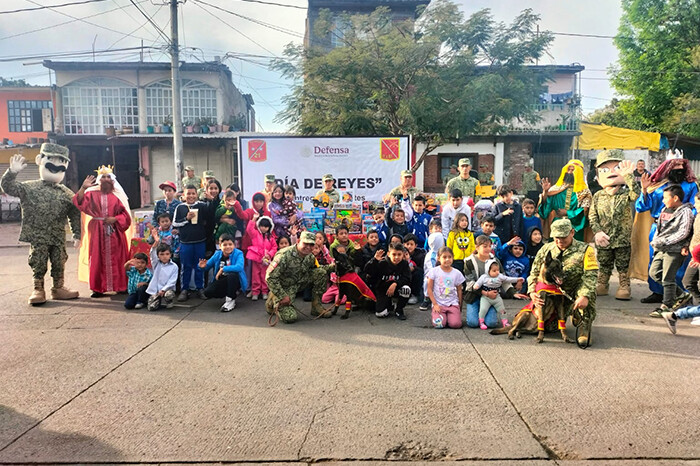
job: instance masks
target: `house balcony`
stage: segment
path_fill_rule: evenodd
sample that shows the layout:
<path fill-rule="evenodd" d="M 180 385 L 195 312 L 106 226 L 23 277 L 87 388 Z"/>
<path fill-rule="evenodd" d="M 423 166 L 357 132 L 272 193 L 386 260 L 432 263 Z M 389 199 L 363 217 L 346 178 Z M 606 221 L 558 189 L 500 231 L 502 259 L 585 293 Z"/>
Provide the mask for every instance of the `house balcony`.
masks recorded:
<path fill-rule="evenodd" d="M 556 133 L 579 132 L 580 116 L 580 106 L 566 103 L 539 103 L 531 105 L 532 109 L 537 112 L 540 120 L 534 123 L 528 123 L 523 121 L 513 120 L 510 125 L 509 130 L 510 133 L 533 133 L 551 132 Z"/>

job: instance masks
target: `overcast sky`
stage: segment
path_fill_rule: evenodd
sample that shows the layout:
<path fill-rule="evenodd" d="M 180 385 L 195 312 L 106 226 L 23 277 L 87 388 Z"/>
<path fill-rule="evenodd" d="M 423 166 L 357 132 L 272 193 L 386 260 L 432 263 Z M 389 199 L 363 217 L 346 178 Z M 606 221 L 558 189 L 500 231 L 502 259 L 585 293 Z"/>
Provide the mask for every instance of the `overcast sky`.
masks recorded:
<path fill-rule="evenodd" d="M 11 14 L 0 14 L 0 59 L 93 50 L 93 40 L 96 51 L 140 46 L 143 39 L 145 46 L 161 47 L 164 41 L 156 30 L 129 0 L 106 0 L 92 4 Z M 187 0 L 181 7 L 180 35 L 186 61 L 209 60 L 230 53 L 258 55 L 263 57 L 280 56 L 285 45 L 291 42 L 301 42 L 304 33 L 306 10 L 280 7 L 234 0 L 202 0 L 242 15 L 283 28 L 289 32 L 279 32 L 199 3 L 195 0 Z M 522 9 L 531 8 L 541 16 L 541 29 L 561 33 L 616 35 L 622 8 L 617 0 L 589 0 L 584 2 L 553 0 L 455 0 L 467 15 L 483 8 L 490 8 L 496 20 L 508 22 Z M 583 113 L 588 113 L 605 105 L 614 94 L 607 79 L 606 69 L 617 61 L 617 52 L 611 39 L 575 37 L 557 35 L 547 57 L 540 64 L 563 64 L 580 63 L 587 68 L 582 74 Z M 288 84 L 264 66 L 235 58 L 227 58 L 225 62 L 232 70 L 234 84 L 244 93 L 253 94 L 260 131 L 284 131 L 286 127 L 272 121 L 282 106 L 282 98 L 287 92 Z M 32 84 L 47 85 L 49 81 L 48 71 L 38 63 L 41 59 L 27 58 L 19 61 L 0 61 L 0 76 L 7 78 L 23 78 Z M 169 35 L 169 11 L 163 0 L 133 0 Z M 71 2 L 76 0 L 2 0 L 0 11 Z M 138 60 L 138 51 L 98 56 L 96 60 Z M 168 61 L 167 55 L 160 50 L 152 50 L 145 54 L 144 60 Z M 305 7 L 305 0 L 277 0 L 278 2 Z M 92 60 L 91 56 L 63 58 L 54 55 L 53 60 Z M 66 15 L 86 19 L 78 22 Z"/>

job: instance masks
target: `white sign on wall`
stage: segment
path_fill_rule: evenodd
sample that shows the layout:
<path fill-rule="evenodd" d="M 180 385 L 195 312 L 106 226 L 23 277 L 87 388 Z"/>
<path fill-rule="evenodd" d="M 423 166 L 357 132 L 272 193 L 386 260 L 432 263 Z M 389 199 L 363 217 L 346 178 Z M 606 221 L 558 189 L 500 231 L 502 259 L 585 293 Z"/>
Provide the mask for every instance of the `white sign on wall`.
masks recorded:
<path fill-rule="evenodd" d="M 298 200 L 303 200 L 305 208 L 309 208 L 313 197 L 323 187 L 322 176 L 330 172 L 335 178 L 335 186 L 340 192 L 347 191 L 352 193 L 354 202 L 378 201 L 393 188 L 399 185 L 401 171 L 409 168 L 410 136 L 372 137 L 264 137 L 246 136 L 239 138 L 239 153 L 241 189 L 246 200 L 250 201 L 254 193 L 264 189 L 264 174 L 274 174 L 278 183 L 295 187 Z"/>

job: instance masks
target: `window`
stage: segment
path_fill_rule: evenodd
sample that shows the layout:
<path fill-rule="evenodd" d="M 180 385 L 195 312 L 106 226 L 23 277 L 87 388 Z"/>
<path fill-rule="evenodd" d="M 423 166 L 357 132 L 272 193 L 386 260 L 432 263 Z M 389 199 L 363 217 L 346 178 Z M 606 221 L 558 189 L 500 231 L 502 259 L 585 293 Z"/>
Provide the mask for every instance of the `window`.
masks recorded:
<path fill-rule="evenodd" d="M 459 160 L 466 157 L 470 159 L 473 167 L 478 165 L 478 153 L 460 153 L 455 154 L 438 154 L 439 162 L 438 178 L 437 183 L 443 183 L 448 174 L 451 178 L 458 175 L 450 174 L 450 166 L 454 165 L 458 166 Z"/>
<path fill-rule="evenodd" d="M 79 80 L 63 88 L 62 93 L 64 125 L 65 134 L 104 134 L 106 127 L 122 128 L 127 127 L 134 128 L 138 127 L 138 116 L 137 89 L 119 80 L 101 78 Z"/>
<path fill-rule="evenodd" d="M 23 100 L 8 100 L 8 110 L 9 132 L 33 132 L 44 131 L 43 125 L 42 110 L 52 108 L 52 101 Z M 50 130 L 49 127 L 46 131 Z"/>
<path fill-rule="evenodd" d="M 342 47 L 346 45 L 344 38 L 346 32 L 349 28 L 349 26 L 343 17 L 335 17 L 333 20 L 334 26 L 330 33 L 331 48 Z"/>
<path fill-rule="evenodd" d="M 182 121 L 193 123 L 198 119 L 207 118 L 214 121 L 218 121 L 217 114 L 217 106 L 216 89 L 201 82 L 193 80 L 183 79 L 181 83 L 182 107 Z M 148 125 L 156 125 L 172 119 L 172 92 L 170 79 L 152 84 L 146 88 L 146 99 L 147 119 Z"/>

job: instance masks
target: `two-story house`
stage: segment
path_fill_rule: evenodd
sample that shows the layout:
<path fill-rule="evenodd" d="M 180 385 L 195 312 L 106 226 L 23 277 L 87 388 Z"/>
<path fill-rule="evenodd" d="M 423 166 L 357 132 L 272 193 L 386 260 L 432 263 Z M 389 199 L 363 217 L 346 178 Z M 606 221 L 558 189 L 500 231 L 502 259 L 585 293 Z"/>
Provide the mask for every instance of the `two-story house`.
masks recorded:
<path fill-rule="evenodd" d="M 172 125 L 172 99 L 170 63 L 146 62 L 65 62 L 45 61 L 43 65 L 55 72 L 55 139 L 70 148 L 72 163 L 66 176 L 68 185 L 77 189 L 83 179 L 102 164 L 114 165 L 115 173 L 128 195 L 132 208 L 150 204 L 160 196 L 158 185 L 166 180 L 175 180 L 172 134 L 155 132 L 152 128 Z M 255 118 L 252 97 L 241 93 L 233 84 L 231 72 L 226 65 L 216 62 L 203 63 L 182 63 L 180 68 L 182 116 L 183 125 L 205 120 L 213 124 L 226 123 L 233 118 L 242 122 L 239 129 L 253 131 Z M 232 132 L 216 131 L 208 134 L 183 134 L 183 164 L 193 166 L 200 175 L 205 170 L 213 170 L 221 184 L 232 183 L 235 169 L 236 138 Z"/>

